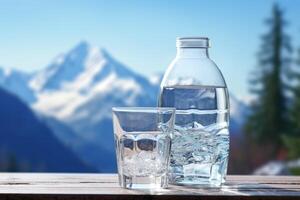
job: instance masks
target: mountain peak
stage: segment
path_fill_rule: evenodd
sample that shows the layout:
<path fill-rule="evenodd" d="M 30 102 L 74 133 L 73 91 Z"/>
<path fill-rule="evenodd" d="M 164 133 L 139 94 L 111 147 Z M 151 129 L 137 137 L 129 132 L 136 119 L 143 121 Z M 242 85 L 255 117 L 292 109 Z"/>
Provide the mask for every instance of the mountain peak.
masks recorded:
<path fill-rule="evenodd" d="M 76 44 L 72 51 L 81 50 L 86 50 L 90 48 L 91 44 L 85 40 L 80 41 L 77 45 Z"/>
<path fill-rule="evenodd" d="M 56 90 L 62 88 L 65 84 L 70 84 L 77 80 L 81 82 L 93 77 L 101 77 L 102 69 L 105 68 L 104 72 L 108 73 L 114 69 L 116 61 L 112 57 L 106 49 L 96 46 L 92 45 L 84 40 L 76 45 L 70 50 L 64 54 L 62 54 L 55 58 L 46 70 L 42 71 L 31 83 L 31 86 L 37 90 Z"/>
<path fill-rule="evenodd" d="M 82 40 L 67 53 L 66 56 L 73 58 L 83 57 L 84 55 L 85 59 L 90 59 L 88 58 L 94 59 L 95 57 L 99 58 L 103 58 L 107 60 L 113 60 L 113 58 L 110 54 L 105 48 L 101 48 L 98 46 L 93 45 L 85 40 Z"/>
<path fill-rule="evenodd" d="M 87 56 L 91 48 L 92 48 L 90 44 L 86 41 L 81 41 L 68 52 L 65 54 L 68 58 L 73 60 L 76 59 L 76 60 L 78 59 L 82 60 L 81 59 Z"/>

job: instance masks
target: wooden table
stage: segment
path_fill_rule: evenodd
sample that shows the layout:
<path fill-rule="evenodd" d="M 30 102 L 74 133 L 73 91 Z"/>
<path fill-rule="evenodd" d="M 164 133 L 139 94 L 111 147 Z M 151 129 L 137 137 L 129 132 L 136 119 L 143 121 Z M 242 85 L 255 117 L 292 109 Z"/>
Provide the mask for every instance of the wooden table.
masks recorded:
<path fill-rule="evenodd" d="M 300 199 L 300 177 L 292 176 L 274 176 L 268 177 L 264 176 L 228 176 L 226 185 L 219 189 L 209 189 L 191 188 L 171 185 L 169 189 L 165 189 L 160 191 L 145 191 L 129 190 L 123 189 L 118 186 L 116 174 L 82 174 L 36 173 L 0 173 L 0 199 L 78 199 L 99 199 L 103 200 L 112 199 L 166 199 L 170 200 L 183 199 L 291 199 Z"/>

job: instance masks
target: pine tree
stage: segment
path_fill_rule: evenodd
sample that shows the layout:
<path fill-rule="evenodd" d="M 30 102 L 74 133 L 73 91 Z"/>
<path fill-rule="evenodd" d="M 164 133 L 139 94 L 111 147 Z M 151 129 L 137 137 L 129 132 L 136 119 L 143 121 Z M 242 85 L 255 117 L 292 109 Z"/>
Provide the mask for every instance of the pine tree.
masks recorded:
<path fill-rule="evenodd" d="M 291 88 L 293 95 L 294 99 L 293 97 L 292 105 L 290 111 L 290 115 L 292 130 L 292 134 L 295 136 L 299 136 L 300 138 L 300 74 L 299 69 L 298 71 L 294 71 L 291 73 L 293 73 L 291 78 L 292 78 L 297 81 L 296 85 L 295 86 Z M 298 58 L 296 61 L 296 65 L 300 67 L 300 49 L 299 47 L 298 54 Z"/>
<path fill-rule="evenodd" d="M 258 61 L 259 66 L 258 70 L 254 73 L 255 77 L 250 81 L 251 85 L 251 92 L 257 96 L 256 100 L 252 105 L 252 109 L 253 111 L 246 124 L 246 131 L 250 137 L 254 139 L 257 143 L 272 146 L 272 156 L 276 155 L 282 146 L 282 142 L 281 138 L 285 131 L 287 120 L 286 121 L 287 114 L 286 99 L 284 93 L 283 77 L 287 68 L 288 68 L 289 56 L 291 49 L 289 42 L 289 37 L 285 34 L 284 29 L 286 22 L 283 18 L 283 12 L 276 4 L 273 6 L 272 17 L 266 21 L 266 23 L 270 29 L 268 33 L 263 35 L 261 49 L 258 54 Z"/>
<path fill-rule="evenodd" d="M 293 98 L 292 100 L 292 105 L 290 108 L 289 114 L 290 124 L 290 134 L 283 137 L 283 140 L 285 145 L 288 150 L 288 155 L 290 159 L 298 159 L 300 156 L 300 147 L 299 149 L 300 143 L 300 70 L 298 69 L 294 69 L 289 75 L 290 80 L 295 80 L 296 84 L 292 86 L 290 86 L 290 91 L 291 89 Z M 300 49 L 299 47 L 298 54 L 298 58 L 296 61 L 296 66 L 300 67 Z"/>

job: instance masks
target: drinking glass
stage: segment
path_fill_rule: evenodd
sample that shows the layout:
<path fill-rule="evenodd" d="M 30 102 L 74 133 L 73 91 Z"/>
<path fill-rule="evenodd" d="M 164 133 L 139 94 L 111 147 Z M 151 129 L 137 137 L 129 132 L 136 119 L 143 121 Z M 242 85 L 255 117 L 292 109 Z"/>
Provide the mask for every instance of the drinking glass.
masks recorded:
<path fill-rule="evenodd" d="M 114 134 L 116 146 L 116 151 L 118 168 L 119 182 L 120 186 L 125 188 L 140 189 L 144 189 L 163 188 L 167 187 L 168 181 L 168 172 L 171 141 L 171 135 L 174 129 L 174 122 L 175 110 L 174 108 L 126 107 L 112 107 L 113 115 L 113 120 Z"/>

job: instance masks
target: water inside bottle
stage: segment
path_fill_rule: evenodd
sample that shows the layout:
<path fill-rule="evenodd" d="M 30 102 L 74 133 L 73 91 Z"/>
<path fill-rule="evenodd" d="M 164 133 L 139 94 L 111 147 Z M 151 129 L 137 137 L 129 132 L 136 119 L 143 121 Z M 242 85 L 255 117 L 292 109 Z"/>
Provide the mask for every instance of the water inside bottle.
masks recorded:
<path fill-rule="evenodd" d="M 229 133 L 228 129 L 229 117 L 229 107 L 227 87 L 201 86 L 196 86 L 192 85 L 184 86 L 176 86 L 166 87 L 162 88 L 159 105 L 163 107 L 176 107 L 176 112 L 175 131 L 172 137 L 170 168 L 170 182 L 175 184 L 194 185 L 220 186 L 226 174 L 229 150 Z"/>

